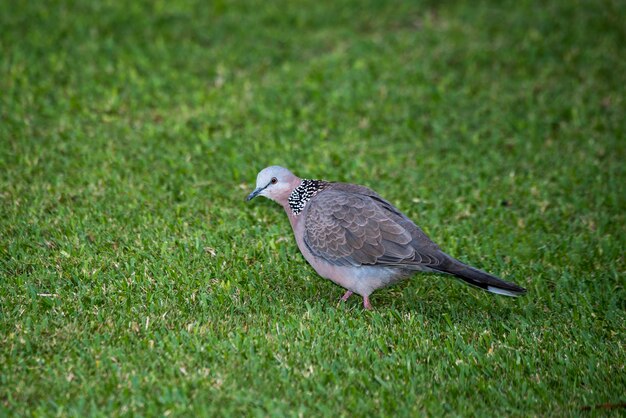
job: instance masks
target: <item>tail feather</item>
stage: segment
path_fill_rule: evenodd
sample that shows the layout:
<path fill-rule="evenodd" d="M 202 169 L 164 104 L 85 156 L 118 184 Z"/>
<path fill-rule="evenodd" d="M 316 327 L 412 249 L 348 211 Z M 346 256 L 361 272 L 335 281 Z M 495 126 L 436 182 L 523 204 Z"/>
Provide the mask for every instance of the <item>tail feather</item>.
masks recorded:
<path fill-rule="evenodd" d="M 469 284 L 490 292 L 496 294 L 514 297 L 522 295 L 528 290 L 511 282 L 505 281 L 497 277 L 483 271 L 464 264 L 456 259 L 449 257 L 436 269 L 440 271 L 451 274 Z"/>

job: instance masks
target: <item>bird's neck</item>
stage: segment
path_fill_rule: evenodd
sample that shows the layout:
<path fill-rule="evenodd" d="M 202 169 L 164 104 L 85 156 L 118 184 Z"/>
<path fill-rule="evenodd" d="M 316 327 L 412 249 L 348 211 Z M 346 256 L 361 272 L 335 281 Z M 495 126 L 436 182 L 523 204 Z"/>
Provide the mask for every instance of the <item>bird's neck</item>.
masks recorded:
<path fill-rule="evenodd" d="M 287 213 L 291 212 L 292 216 L 298 216 L 304 209 L 309 200 L 319 192 L 329 186 L 329 183 L 322 180 L 316 180 L 302 179 L 300 183 L 291 193 L 288 199 L 288 208 L 284 206 Z"/>

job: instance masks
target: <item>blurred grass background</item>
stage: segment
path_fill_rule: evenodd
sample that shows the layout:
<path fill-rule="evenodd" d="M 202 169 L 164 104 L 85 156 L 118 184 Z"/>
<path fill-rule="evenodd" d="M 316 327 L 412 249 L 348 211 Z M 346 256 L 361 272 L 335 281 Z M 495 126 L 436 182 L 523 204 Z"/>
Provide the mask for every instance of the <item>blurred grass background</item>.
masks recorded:
<path fill-rule="evenodd" d="M 135 1 L 45 1 L 0 3 L 0 412 L 4 415 L 65 416 L 188 415 L 514 415 L 577 415 L 584 406 L 625 402 L 625 217 L 626 3 L 619 1 L 333 1 Z M 260 168 L 282 164 L 302 177 L 357 182 L 374 188 L 406 213 L 451 255 L 529 288 L 528 296 L 514 300 L 484 294 L 445 277 L 424 275 L 373 295 L 374 312 L 362 312 L 359 297 L 338 306 L 341 289 L 317 277 L 297 251 L 285 214 L 270 201 L 243 204 Z M 624 413 L 616 408 L 595 413 Z"/>

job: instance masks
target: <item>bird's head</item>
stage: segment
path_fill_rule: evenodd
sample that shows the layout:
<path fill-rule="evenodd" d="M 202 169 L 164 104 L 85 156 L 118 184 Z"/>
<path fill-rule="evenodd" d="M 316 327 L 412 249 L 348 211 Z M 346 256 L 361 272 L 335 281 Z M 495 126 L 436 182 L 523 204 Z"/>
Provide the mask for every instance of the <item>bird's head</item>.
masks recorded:
<path fill-rule="evenodd" d="M 279 166 L 270 166 L 260 171 L 257 176 L 256 187 L 254 191 L 247 196 L 246 202 L 258 196 L 263 196 L 269 199 L 284 205 L 288 200 L 290 193 L 300 184 L 300 179 L 287 169 Z"/>

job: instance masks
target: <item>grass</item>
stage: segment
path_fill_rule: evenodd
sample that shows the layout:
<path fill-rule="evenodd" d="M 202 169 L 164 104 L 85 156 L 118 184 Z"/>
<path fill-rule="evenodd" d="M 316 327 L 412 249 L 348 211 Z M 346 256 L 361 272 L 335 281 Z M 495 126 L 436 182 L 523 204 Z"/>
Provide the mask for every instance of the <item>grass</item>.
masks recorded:
<path fill-rule="evenodd" d="M 626 291 L 626 167 L 626 7 L 623 1 L 480 2 L 300 1 L 137 2 L 48 0 L 39 2 L 5 2 L 0 23 L 0 415 L 64 416 L 195 415 L 313 416 L 416 415 L 519 416 L 624 414 L 621 408 L 582 410 L 587 406 L 626 402 Z M 350 181 L 373 187 L 411 217 L 450 254 L 529 288 L 528 296 L 516 299 L 496 297 L 441 276 L 423 275 L 373 295 L 374 312 L 363 311 L 358 296 L 340 306 L 341 289 L 317 277 L 298 252 L 285 214 L 269 200 L 243 204 L 260 168 L 273 164 L 285 165 L 302 177 Z"/>

